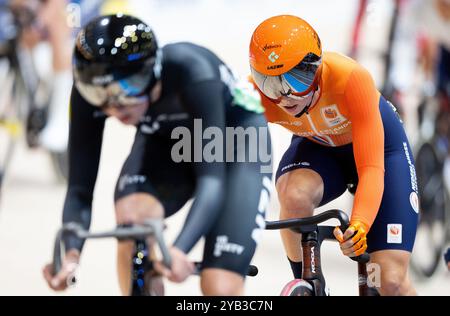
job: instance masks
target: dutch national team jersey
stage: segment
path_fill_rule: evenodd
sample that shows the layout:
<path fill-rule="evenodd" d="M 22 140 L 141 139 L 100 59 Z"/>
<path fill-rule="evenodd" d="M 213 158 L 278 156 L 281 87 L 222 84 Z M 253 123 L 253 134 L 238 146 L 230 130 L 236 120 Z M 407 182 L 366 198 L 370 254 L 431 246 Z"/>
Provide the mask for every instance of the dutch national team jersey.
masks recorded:
<path fill-rule="evenodd" d="M 358 174 L 359 182 L 354 204 L 352 218 L 360 220 L 370 227 L 374 220 L 382 198 L 384 187 L 384 160 L 385 150 L 384 142 L 385 132 L 379 107 L 380 95 L 369 72 L 352 59 L 337 53 L 327 52 L 323 54 L 323 66 L 321 79 L 319 83 L 320 91 L 320 98 L 308 111 L 299 118 L 289 115 L 260 92 L 266 116 L 269 122 L 275 123 L 283 126 L 296 135 L 307 138 L 321 145 L 337 147 L 352 143 L 354 158 Z"/>
<path fill-rule="evenodd" d="M 363 119 L 361 114 L 357 113 L 365 107 L 370 106 L 365 99 L 358 100 L 357 92 L 363 84 L 368 90 L 373 89 L 371 96 L 367 95 L 373 105 L 378 105 L 379 94 L 375 89 L 372 81 L 370 77 L 362 67 L 348 57 L 335 53 L 324 53 L 323 71 L 321 83 L 320 98 L 317 104 L 310 109 L 308 114 L 304 114 L 300 118 L 296 118 L 286 113 L 275 104 L 263 96 L 263 102 L 266 112 L 266 116 L 269 121 L 280 125 L 286 128 L 296 135 L 308 138 L 322 145 L 333 146 L 341 146 L 352 142 L 352 126 L 355 120 Z"/>

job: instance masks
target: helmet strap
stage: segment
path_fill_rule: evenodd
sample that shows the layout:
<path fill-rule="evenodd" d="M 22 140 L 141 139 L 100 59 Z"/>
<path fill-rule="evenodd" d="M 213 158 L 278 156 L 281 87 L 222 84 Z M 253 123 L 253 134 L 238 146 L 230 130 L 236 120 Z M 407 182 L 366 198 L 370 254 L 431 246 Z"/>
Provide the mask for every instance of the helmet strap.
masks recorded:
<path fill-rule="evenodd" d="M 162 66 L 162 51 L 159 47 L 156 52 L 156 56 L 155 63 L 153 67 L 153 77 L 149 83 L 145 91 L 147 94 L 151 95 L 154 88 L 157 85 L 161 78 Z"/>
<path fill-rule="evenodd" d="M 301 112 L 294 116 L 297 118 L 301 117 L 304 113 L 309 114 L 309 112 L 308 112 L 312 104 L 314 97 L 314 96 L 318 89 L 318 85 L 316 85 L 314 89 L 314 91 L 309 104 L 306 106 L 304 108 Z"/>

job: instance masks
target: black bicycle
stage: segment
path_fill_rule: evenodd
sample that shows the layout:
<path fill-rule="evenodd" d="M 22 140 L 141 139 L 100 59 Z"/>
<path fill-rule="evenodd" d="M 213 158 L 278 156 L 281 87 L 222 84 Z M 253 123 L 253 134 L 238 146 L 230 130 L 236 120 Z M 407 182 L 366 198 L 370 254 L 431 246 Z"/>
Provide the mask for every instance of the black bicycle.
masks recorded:
<path fill-rule="evenodd" d="M 290 219 L 270 222 L 266 222 L 266 230 L 290 229 L 295 232 L 302 234 L 303 271 L 301 280 L 294 280 L 285 285 L 281 293 L 282 296 L 326 296 L 325 279 L 322 272 L 321 266 L 320 251 L 321 245 L 324 240 L 336 240 L 333 233 L 334 226 L 319 226 L 317 225 L 330 219 L 337 219 L 340 223 L 341 230 L 344 231 L 348 228 L 349 224 L 348 216 L 341 210 L 333 209 L 311 217 Z M 368 275 L 366 264 L 370 261 L 370 256 L 367 252 L 362 255 L 351 259 L 359 263 L 358 264 L 359 296 L 376 296 L 379 294 L 374 287 L 369 286 Z"/>
<path fill-rule="evenodd" d="M 64 238 L 71 234 L 81 239 L 115 238 L 122 241 L 127 240 L 135 241 L 135 248 L 132 258 L 131 288 L 130 293 L 131 296 L 160 296 L 164 295 L 164 289 L 160 281 L 161 276 L 153 269 L 153 262 L 150 257 L 152 248 L 148 246 L 147 239 L 155 239 L 161 253 L 163 262 L 166 267 L 171 267 L 171 258 L 163 236 L 164 224 L 162 220 L 158 219 L 148 219 L 141 225 L 120 225 L 115 229 L 110 231 L 97 233 L 90 232 L 86 230 L 77 223 L 67 223 L 59 230 L 56 236 L 53 255 L 53 275 L 55 275 L 60 271 L 62 264 L 62 255 L 65 251 Z M 256 276 L 259 270 L 254 266 L 249 266 L 247 276 Z M 194 275 L 198 275 L 202 269 L 202 263 L 195 262 L 195 270 Z M 72 284 L 77 283 L 74 277 L 68 281 Z"/>
<path fill-rule="evenodd" d="M 446 186 L 444 176 L 444 167 L 445 161 L 449 154 L 449 147 L 448 143 L 450 131 L 449 127 L 450 119 L 450 87 L 447 92 L 425 97 L 418 109 L 420 132 L 420 140 L 415 157 L 415 162 L 420 200 L 419 222 L 415 244 L 411 259 L 411 267 L 416 276 L 423 279 L 431 277 L 437 270 L 440 264 L 445 245 L 450 239 L 450 188 Z"/>

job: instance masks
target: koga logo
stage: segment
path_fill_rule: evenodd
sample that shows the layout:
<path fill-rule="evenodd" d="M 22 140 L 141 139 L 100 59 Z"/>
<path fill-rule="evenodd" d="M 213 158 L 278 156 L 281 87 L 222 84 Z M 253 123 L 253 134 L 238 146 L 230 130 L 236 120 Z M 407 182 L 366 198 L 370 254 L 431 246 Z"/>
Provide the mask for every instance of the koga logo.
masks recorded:
<path fill-rule="evenodd" d="M 272 70 L 284 67 L 284 64 L 278 64 L 280 65 L 276 65 L 268 66 L 267 68 L 268 70 Z"/>
<path fill-rule="evenodd" d="M 111 75 L 99 76 L 95 77 L 92 79 L 92 83 L 95 85 L 102 85 L 107 84 L 113 81 L 114 78 L 113 75 L 109 74 Z"/>
<path fill-rule="evenodd" d="M 273 63 L 275 63 L 278 58 L 279 60 L 279 55 L 277 55 L 274 51 L 270 53 L 268 57 L 269 60 Z"/>
<path fill-rule="evenodd" d="M 281 46 L 280 44 L 276 44 L 272 45 L 266 44 L 263 48 L 264 53 L 267 49 L 269 49 L 280 48 Z"/>
<path fill-rule="evenodd" d="M 311 269 L 312 273 L 316 273 L 315 264 L 315 256 L 314 251 L 315 247 L 312 247 L 311 250 Z"/>

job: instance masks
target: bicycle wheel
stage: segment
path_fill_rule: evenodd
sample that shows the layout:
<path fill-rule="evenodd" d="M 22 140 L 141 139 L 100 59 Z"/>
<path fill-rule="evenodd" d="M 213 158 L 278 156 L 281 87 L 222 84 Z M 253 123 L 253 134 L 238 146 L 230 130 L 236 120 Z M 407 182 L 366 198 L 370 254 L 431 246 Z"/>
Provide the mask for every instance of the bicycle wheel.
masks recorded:
<path fill-rule="evenodd" d="M 286 284 L 281 292 L 280 296 L 314 296 L 314 291 L 312 285 L 308 282 L 302 279 L 295 279 Z"/>
<path fill-rule="evenodd" d="M 419 187 L 419 194 L 421 202 L 418 227 L 415 244 L 411 259 L 411 267 L 417 276 L 423 278 L 428 278 L 432 276 L 438 267 L 446 237 L 445 220 L 447 193 L 443 181 L 442 172 L 443 164 L 438 155 L 435 148 L 432 143 L 424 143 L 420 148 L 416 156 L 416 168 Z"/>

